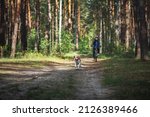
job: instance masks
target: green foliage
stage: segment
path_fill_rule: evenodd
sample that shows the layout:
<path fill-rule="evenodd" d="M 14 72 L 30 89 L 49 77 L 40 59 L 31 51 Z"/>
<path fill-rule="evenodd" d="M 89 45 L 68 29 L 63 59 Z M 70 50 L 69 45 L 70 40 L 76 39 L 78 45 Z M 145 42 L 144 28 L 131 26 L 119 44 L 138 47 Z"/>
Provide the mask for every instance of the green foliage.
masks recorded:
<path fill-rule="evenodd" d="M 30 33 L 28 35 L 28 49 L 29 51 L 34 50 L 34 45 L 36 34 L 35 29 L 31 29 Z"/>
<path fill-rule="evenodd" d="M 67 53 L 71 51 L 74 47 L 73 43 L 72 45 L 73 38 L 72 34 L 67 31 L 62 31 L 62 35 L 61 48 L 61 52 L 63 53 Z"/>
<path fill-rule="evenodd" d="M 116 51 L 114 51 L 114 55 L 125 58 L 133 58 L 134 56 L 134 50 L 131 48 L 130 47 L 127 51 L 126 48 L 124 46 L 120 46 L 116 48 Z"/>
<path fill-rule="evenodd" d="M 134 48 L 132 47 L 131 46 L 128 50 L 124 47 L 126 46 L 121 44 L 117 45 L 110 43 L 109 45 L 108 43 L 106 50 L 102 53 L 106 55 L 106 56 L 113 57 L 118 57 L 129 58 L 133 58 L 134 56 Z"/>
<path fill-rule="evenodd" d="M 76 55 L 80 55 L 79 51 L 71 51 L 68 53 L 66 53 L 61 56 L 63 59 L 71 59 Z"/>
<path fill-rule="evenodd" d="M 41 39 L 40 48 L 40 52 L 45 55 L 47 55 L 48 51 L 48 49 L 49 43 L 47 39 L 43 38 Z"/>
<path fill-rule="evenodd" d="M 43 58 L 45 56 L 43 54 L 36 52 L 34 52 L 30 51 L 29 53 L 29 51 L 25 53 L 23 57 L 25 59 L 32 59 Z"/>
<path fill-rule="evenodd" d="M 115 87 L 116 92 L 114 94 L 114 98 L 117 99 L 149 99 L 150 97 L 150 65 L 150 61 L 139 61 L 132 59 L 122 59 L 116 58 L 114 59 L 108 59 L 106 60 L 102 63 L 105 68 L 104 72 L 104 76 L 103 83 L 110 86 Z"/>
<path fill-rule="evenodd" d="M 85 37 L 86 38 L 82 38 L 80 41 L 79 45 L 79 49 L 81 53 L 85 54 L 89 53 L 90 49 L 89 44 L 89 38 Z"/>

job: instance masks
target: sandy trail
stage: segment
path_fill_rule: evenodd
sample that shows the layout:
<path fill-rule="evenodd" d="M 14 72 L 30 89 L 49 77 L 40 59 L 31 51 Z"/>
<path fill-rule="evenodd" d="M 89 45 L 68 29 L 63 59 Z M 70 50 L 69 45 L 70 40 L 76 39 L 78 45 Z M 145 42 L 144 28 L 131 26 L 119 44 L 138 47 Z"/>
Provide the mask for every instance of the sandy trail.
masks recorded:
<path fill-rule="evenodd" d="M 94 61 L 90 58 L 85 58 L 83 59 L 82 60 L 82 66 L 80 69 L 76 69 L 75 70 L 73 61 L 66 61 L 62 64 L 56 64 L 45 66 L 41 69 L 23 69 L 20 71 L 15 71 L 15 75 L 4 75 L 6 76 L 0 75 L 1 82 L 0 85 L 0 99 L 28 99 L 26 95 L 27 95 L 27 92 L 40 88 L 41 89 L 51 90 L 55 90 L 56 88 L 59 90 L 58 93 L 62 92 L 60 91 L 66 89 L 73 92 L 73 95 L 69 97 L 66 96 L 62 98 L 61 97 L 55 98 L 51 97 L 45 99 L 66 99 L 89 100 L 106 99 L 110 99 L 111 93 L 112 95 L 112 90 L 109 88 L 105 87 L 102 85 L 103 73 L 101 65 L 99 61 L 97 62 L 92 62 Z M 69 87 L 73 87 L 72 89 Z M 67 84 L 67 89 L 66 87 Z M 62 88 L 65 87 L 64 89 Z M 31 99 L 33 98 L 28 98 Z"/>

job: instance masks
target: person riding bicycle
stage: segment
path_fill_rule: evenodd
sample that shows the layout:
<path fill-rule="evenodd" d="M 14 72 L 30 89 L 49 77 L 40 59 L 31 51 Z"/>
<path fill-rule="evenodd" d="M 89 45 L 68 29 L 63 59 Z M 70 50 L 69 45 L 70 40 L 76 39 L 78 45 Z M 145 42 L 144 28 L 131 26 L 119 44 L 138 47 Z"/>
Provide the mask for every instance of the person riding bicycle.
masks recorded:
<path fill-rule="evenodd" d="M 99 54 L 100 50 L 100 43 L 98 39 L 98 36 L 96 36 L 93 42 L 93 57 L 94 59 L 97 58 L 97 54 Z M 98 59 L 94 60 L 97 61 L 97 60 Z"/>

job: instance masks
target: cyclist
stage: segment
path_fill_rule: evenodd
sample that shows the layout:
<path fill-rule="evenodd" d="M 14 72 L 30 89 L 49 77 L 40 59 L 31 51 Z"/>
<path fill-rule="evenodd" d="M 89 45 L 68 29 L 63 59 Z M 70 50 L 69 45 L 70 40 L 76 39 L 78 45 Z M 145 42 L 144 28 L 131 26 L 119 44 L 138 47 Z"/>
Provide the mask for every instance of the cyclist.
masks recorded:
<path fill-rule="evenodd" d="M 97 55 L 99 54 L 100 48 L 100 43 L 98 39 L 98 36 L 96 36 L 93 42 L 93 57 L 96 62 L 97 62 Z"/>

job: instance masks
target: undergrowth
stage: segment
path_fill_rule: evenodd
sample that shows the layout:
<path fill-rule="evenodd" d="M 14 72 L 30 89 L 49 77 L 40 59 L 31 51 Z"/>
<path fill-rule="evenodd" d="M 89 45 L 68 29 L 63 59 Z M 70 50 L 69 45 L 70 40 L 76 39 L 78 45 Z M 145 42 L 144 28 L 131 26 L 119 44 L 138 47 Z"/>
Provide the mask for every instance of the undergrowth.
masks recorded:
<path fill-rule="evenodd" d="M 131 59 L 124 59 L 114 58 L 112 59 L 108 59 L 103 62 L 104 72 L 104 77 L 105 77 L 103 81 L 104 84 L 110 86 L 115 87 L 116 93 L 115 91 L 114 98 L 117 99 L 150 99 L 150 61 L 143 61 Z"/>

